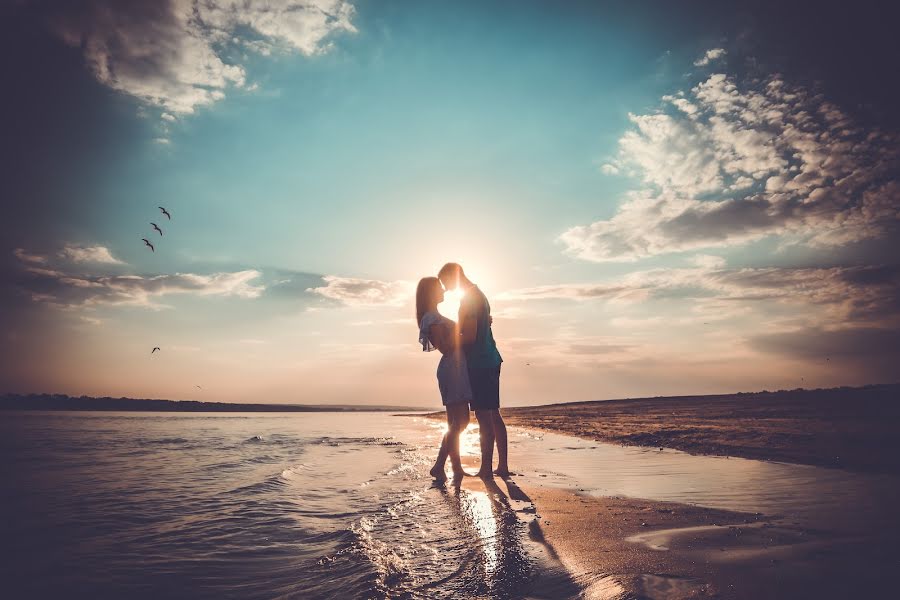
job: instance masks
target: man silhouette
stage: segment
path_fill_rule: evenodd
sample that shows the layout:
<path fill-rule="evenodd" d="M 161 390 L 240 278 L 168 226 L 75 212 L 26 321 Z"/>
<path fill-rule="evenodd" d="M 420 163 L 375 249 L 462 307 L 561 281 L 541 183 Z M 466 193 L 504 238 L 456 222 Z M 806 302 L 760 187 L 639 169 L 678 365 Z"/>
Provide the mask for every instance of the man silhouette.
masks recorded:
<path fill-rule="evenodd" d="M 493 473 L 501 477 L 509 476 L 507 453 L 507 430 L 499 410 L 499 382 L 502 359 L 497 349 L 491 330 L 490 304 L 479 288 L 466 277 L 461 266 L 456 263 L 446 263 L 439 272 L 438 277 L 447 290 L 462 289 L 463 295 L 460 304 L 458 321 L 462 347 L 466 358 L 472 393 L 471 407 L 474 411 L 479 425 L 482 460 L 478 476 L 485 478 L 492 476 L 493 449 L 496 442 L 498 457 L 498 468 Z"/>

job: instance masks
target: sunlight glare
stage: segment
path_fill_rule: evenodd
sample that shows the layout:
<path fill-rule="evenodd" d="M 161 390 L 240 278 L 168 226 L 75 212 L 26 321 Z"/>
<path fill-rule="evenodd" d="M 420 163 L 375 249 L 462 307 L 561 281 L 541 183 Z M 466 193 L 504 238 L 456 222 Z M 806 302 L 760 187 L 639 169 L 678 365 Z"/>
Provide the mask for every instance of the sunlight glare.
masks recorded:
<path fill-rule="evenodd" d="M 463 295 L 461 290 L 454 290 L 445 292 L 444 301 L 438 305 L 438 311 L 445 317 L 456 321 L 458 317 L 459 306 Z"/>

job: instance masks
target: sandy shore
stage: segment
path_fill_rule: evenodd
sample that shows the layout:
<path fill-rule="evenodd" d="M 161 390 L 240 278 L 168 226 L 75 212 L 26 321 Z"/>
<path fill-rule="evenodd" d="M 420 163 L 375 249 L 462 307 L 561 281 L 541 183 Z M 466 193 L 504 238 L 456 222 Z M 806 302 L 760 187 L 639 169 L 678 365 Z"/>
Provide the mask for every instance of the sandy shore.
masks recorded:
<path fill-rule="evenodd" d="M 533 503 L 540 518 L 535 520 L 530 529 L 531 538 L 544 543 L 583 589 L 585 598 L 645 598 L 662 599 L 701 598 L 815 598 L 892 597 L 893 577 L 898 555 L 889 536 L 879 540 L 843 537 L 831 532 L 800 529 L 757 514 L 748 514 L 636 499 L 584 497 L 568 491 L 519 482 L 514 483 Z"/>
<path fill-rule="evenodd" d="M 775 515 L 752 514 L 633 498 L 589 496 L 556 486 L 526 473 L 508 481 L 494 480 L 507 496 L 530 502 L 536 515 L 529 523 L 530 539 L 543 545 L 589 599 L 666 598 L 879 598 L 896 596 L 894 573 L 900 564 L 896 540 L 900 532 L 900 520 L 893 514 L 878 515 L 884 527 L 852 533 L 825 525 L 813 529 Z M 859 471 L 893 473 L 900 471 L 900 386 L 874 386 L 870 388 L 683 398 L 660 398 L 567 404 L 502 410 L 507 424 L 548 430 L 618 444 L 676 448 L 697 454 L 714 454 L 846 468 Z M 477 469 L 477 457 L 466 460 L 468 470 Z M 480 480 L 474 479 L 466 485 L 478 487 Z M 848 504 L 848 514 L 858 509 Z"/>
<path fill-rule="evenodd" d="M 673 448 L 692 453 L 730 456 L 844 468 L 858 471 L 900 472 L 900 384 L 859 388 L 687 397 L 656 398 L 574 403 L 502 409 L 507 424 L 550 430 L 599 441 L 628 445 Z"/>

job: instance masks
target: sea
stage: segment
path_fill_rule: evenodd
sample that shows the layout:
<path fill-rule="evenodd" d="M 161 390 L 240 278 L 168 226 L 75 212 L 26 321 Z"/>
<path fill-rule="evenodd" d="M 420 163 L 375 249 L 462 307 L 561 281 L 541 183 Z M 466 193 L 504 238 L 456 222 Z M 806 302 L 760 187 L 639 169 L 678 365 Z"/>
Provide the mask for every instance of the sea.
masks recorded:
<path fill-rule="evenodd" d="M 3 598 L 556 598 L 579 597 L 580 589 L 536 533 L 542 516 L 523 489 L 529 486 L 555 486 L 590 495 L 627 496 L 778 515 L 805 527 L 825 526 L 859 533 L 879 528 L 878 519 L 894 512 L 900 481 L 896 474 L 858 474 L 839 470 L 720 457 L 693 456 L 678 451 L 622 447 L 525 429 L 510 428 L 510 464 L 518 474 L 509 481 L 476 486 L 435 483 L 428 474 L 445 426 L 440 421 L 381 413 L 262 413 L 0 412 L 0 579 Z M 472 426 L 463 434 L 462 452 L 471 459 L 477 455 L 477 430 Z"/>
<path fill-rule="evenodd" d="M 197 413 L 24 412 L 0 414 L 0 453 L 2 457 L 2 561 L 0 575 L 7 598 L 449 598 L 571 595 L 574 588 L 552 564 L 541 573 L 542 550 L 528 541 L 527 522 L 535 509 L 498 488 L 479 491 L 434 483 L 428 473 L 443 430 L 440 423 L 380 413 Z M 473 435 L 466 442 L 472 453 Z"/>

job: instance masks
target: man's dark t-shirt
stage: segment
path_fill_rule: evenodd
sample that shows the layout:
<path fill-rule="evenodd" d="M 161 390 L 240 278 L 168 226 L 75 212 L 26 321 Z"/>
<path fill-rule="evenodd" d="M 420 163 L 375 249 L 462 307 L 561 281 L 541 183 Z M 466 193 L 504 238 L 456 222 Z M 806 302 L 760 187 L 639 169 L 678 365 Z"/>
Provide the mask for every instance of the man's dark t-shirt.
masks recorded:
<path fill-rule="evenodd" d="M 477 324 L 476 338 L 473 343 L 463 347 L 469 369 L 490 368 L 497 368 L 502 362 L 502 358 L 498 350 L 492 334 L 490 323 L 490 306 L 486 297 L 476 285 L 466 291 L 461 301 L 459 312 L 460 320 L 467 319 L 474 319 Z"/>

